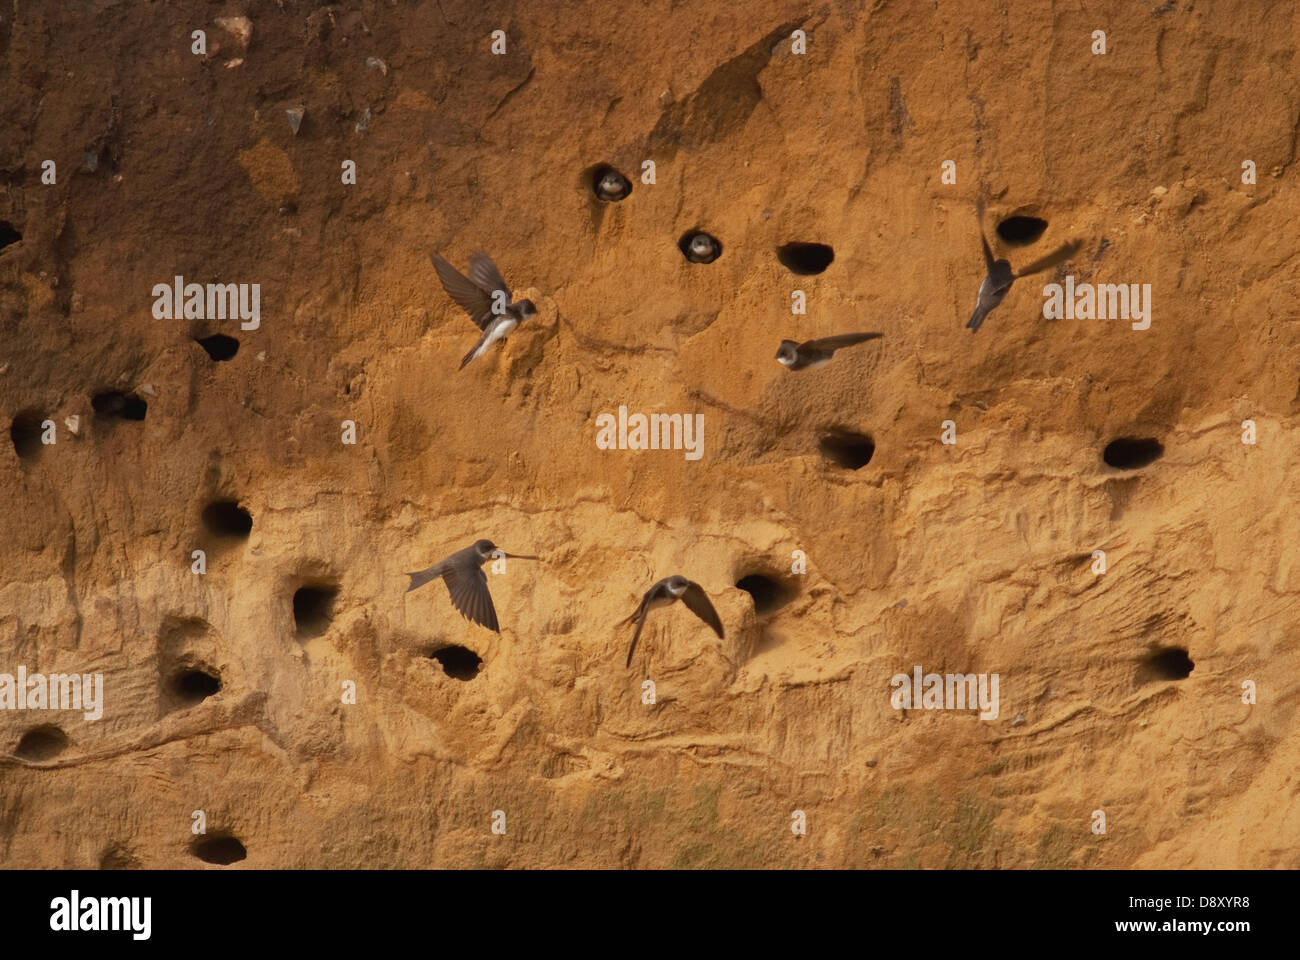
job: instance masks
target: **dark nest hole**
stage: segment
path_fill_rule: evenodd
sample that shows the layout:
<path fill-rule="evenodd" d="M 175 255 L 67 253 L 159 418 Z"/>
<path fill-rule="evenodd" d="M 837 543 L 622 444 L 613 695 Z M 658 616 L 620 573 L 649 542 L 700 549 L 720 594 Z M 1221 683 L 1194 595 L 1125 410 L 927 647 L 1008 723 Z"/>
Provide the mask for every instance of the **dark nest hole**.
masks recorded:
<path fill-rule="evenodd" d="M 1141 438 L 1125 437 L 1113 440 L 1104 449 L 1102 459 L 1108 465 L 1118 469 L 1131 470 L 1147 466 L 1161 457 L 1164 451 L 1163 445 L 1157 440 L 1152 438 Z"/>
<path fill-rule="evenodd" d="M 10 222 L 0 220 L 0 251 L 13 244 L 19 242 L 22 238 L 22 234 Z"/>
<path fill-rule="evenodd" d="M 819 441 L 820 452 L 839 467 L 852 470 L 857 470 L 869 463 L 874 453 L 874 442 L 870 436 L 854 432 L 837 430 L 826 433 Z"/>
<path fill-rule="evenodd" d="M 606 202 L 617 202 L 626 198 L 632 191 L 632 185 L 630 180 L 615 168 L 606 164 L 600 164 L 591 170 L 590 186 L 597 199 Z"/>
<path fill-rule="evenodd" d="M 36 410 L 26 410 L 17 414 L 11 424 L 10 435 L 16 453 L 21 460 L 33 460 L 42 452 L 43 446 L 41 442 L 42 424 L 45 418 Z"/>
<path fill-rule="evenodd" d="M 433 651 L 430 657 L 440 663 L 445 673 L 449 676 L 458 680 L 467 681 L 474 679 L 478 674 L 482 660 L 477 654 L 465 647 L 457 645 L 452 645 Z"/>
<path fill-rule="evenodd" d="M 762 573 L 750 573 L 740 578 L 734 585 L 750 594 L 753 600 L 756 615 L 762 616 L 775 612 L 790 603 L 797 595 L 797 590 L 790 585 L 772 576 Z"/>
<path fill-rule="evenodd" d="M 833 248 L 827 244 L 794 242 L 781 245 L 776 251 L 779 262 L 793 273 L 801 275 L 813 275 L 821 273 L 830 265 L 834 258 Z"/>
<path fill-rule="evenodd" d="M 201 516 L 203 524 L 208 532 L 218 537 L 246 539 L 251 532 L 253 523 L 251 515 L 234 500 L 220 500 L 212 503 L 205 507 Z"/>
<path fill-rule="evenodd" d="M 339 591 L 338 586 L 322 584 L 301 586 L 293 595 L 293 613 L 298 639 L 307 639 L 319 636 L 327 631 L 333 619 L 333 605 Z"/>
<path fill-rule="evenodd" d="M 22 737 L 15 750 L 15 756 L 30 761 L 44 761 L 52 758 L 63 752 L 69 744 L 68 737 L 59 727 L 51 725 L 43 725 L 27 731 Z"/>
<path fill-rule="evenodd" d="M 246 847 L 236 838 L 228 835 L 198 837 L 191 845 L 190 850 L 191 854 L 206 863 L 218 865 L 228 865 L 243 860 L 247 857 Z"/>
<path fill-rule="evenodd" d="M 1138 677 L 1139 682 L 1183 680 L 1187 678 L 1194 668 L 1194 664 L 1185 648 L 1167 648 L 1155 652 L 1142 662 Z"/>
<path fill-rule="evenodd" d="M 102 417 L 138 421 L 143 421 L 146 417 L 147 403 L 135 394 L 125 394 L 119 391 L 106 391 L 93 395 L 91 403 L 95 412 Z"/>
<path fill-rule="evenodd" d="M 996 228 L 997 235 L 1009 245 L 1018 246 L 1025 246 L 1033 243 L 1041 237 L 1047 228 L 1048 222 L 1040 218 L 1025 216 L 1013 216 L 1001 221 Z"/>
<path fill-rule="evenodd" d="M 201 338 L 196 338 L 196 342 L 204 349 L 212 360 L 216 362 L 227 361 L 235 356 L 239 347 L 239 341 L 235 338 L 221 333 Z"/>
<path fill-rule="evenodd" d="M 683 234 L 678 242 L 678 246 L 684 257 L 690 262 L 709 264 L 720 258 L 722 250 L 722 243 L 711 235 L 698 229 L 693 229 Z M 692 250 L 698 238 L 703 238 L 702 242 L 707 241 L 711 246 L 711 251 L 706 253 Z"/>
<path fill-rule="evenodd" d="M 221 688 L 221 681 L 216 672 L 202 667 L 188 667 L 177 672 L 172 678 L 169 685 L 172 695 L 182 704 L 188 706 L 196 704 L 219 692 Z"/>

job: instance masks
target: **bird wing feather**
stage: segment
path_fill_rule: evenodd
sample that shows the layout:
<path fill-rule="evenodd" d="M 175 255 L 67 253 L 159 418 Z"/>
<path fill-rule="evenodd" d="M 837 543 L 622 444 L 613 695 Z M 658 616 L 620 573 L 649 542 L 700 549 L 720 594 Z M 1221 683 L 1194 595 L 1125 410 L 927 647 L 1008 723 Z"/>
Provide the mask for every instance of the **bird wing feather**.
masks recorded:
<path fill-rule="evenodd" d="M 683 594 L 681 599 L 691 611 L 712 628 L 721 640 L 724 636 L 723 626 L 717 613 L 703 589 L 700 585 L 692 581 Z"/>
<path fill-rule="evenodd" d="M 645 623 L 648 612 L 649 591 L 643 598 L 632 615 L 621 623 L 625 624 L 633 619 L 637 621 L 634 633 L 628 651 L 626 666 L 630 667 L 634 651 Z"/>
<path fill-rule="evenodd" d="M 464 618 L 499 633 L 499 623 L 487 584 L 486 576 L 478 565 L 467 566 L 449 566 L 442 575 L 448 589 L 452 604 Z"/>
<path fill-rule="evenodd" d="M 469 277 L 471 281 L 490 295 L 495 291 L 499 290 L 504 292 L 506 303 L 510 303 L 512 299 L 510 290 L 491 258 L 484 251 L 478 251 L 471 255 L 469 269 Z"/>
<path fill-rule="evenodd" d="M 443 287 L 448 294 L 470 317 L 479 328 L 483 329 L 491 315 L 492 301 L 490 293 L 462 274 L 437 253 L 431 254 L 431 258 Z"/>

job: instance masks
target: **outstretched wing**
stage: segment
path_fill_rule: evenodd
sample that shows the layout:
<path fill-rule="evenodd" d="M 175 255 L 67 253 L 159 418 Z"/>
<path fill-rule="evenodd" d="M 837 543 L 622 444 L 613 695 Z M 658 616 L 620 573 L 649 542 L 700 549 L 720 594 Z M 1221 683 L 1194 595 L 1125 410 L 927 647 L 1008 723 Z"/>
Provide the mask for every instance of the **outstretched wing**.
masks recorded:
<path fill-rule="evenodd" d="M 490 292 L 486 291 L 463 275 L 438 254 L 434 253 L 430 257 L 444 289 L 461 308 L 465 310 L 480 329 L 484 328 L 491 315 L 492 300 Z"/>
<path fill-rule="evenodd" d="M 449 566 L 442 575 L 448 589 L 452 604 L 464 618 L 499 633 L 499 626 L 496 613 L 488 588 L 486 576 L 477 564 L 472 563 L 466 566 L 458 565 Z"/>
<path fill-rule="evenodd" d="M 634 651 L 643 628 L 648 614 L 648 604 L 644 596 L 641 602 L 637 609 L 629 620 L 635 618 L 637 621 L 635 630 L 632 638 L 627 657 L 626 666 L 630 667 Z"/>
<path fill-rule="evenodd" d="M 682 600 L 691 611 L 712 628 L 720 639 L 724 637 L 723 626 L 717 613 L 703 589 L 696 583 L 692 581 L 682 596 Z"/>
<path fill-rule="evenodd" d="M 504 292 L 505 302 L 502 306 L 508 305 L 512 299 L 510 290 L 496 266 L 489 256 L 482 251 L 478 251 L 471 255 L 469 269 L 469 278 L 476 285 L 488 293 L 490 300 L 492 292 L 499 290 Z"/>
<path fill-rule="evenodd" d="M 1016 278 L 1024 277 L 1039 272 L 1073 256 L 1082 245 L 1082 241 L 1077 240 L 1067 243 L 1052 253 L 1036 261 L 1014 274 Z"/>
<path fill-rule="evenodd" d="M 799 350 L 835 350 L 870 340 L 883 337 L 883 333 L 854 333 L 833 336 L 814 340 L 807 341 L 799 345 Z"/>

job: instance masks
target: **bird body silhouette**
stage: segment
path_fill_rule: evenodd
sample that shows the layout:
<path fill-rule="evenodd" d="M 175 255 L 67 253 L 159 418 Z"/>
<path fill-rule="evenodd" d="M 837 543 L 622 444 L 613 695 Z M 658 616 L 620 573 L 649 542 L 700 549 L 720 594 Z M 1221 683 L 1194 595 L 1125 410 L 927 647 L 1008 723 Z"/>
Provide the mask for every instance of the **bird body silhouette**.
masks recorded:
<path fill-rule="evenodd" d="M 635 649 L 648 615 L 651 610 L 671 605 L 680 600 L 715 632 L 719 639 L 724 638 L 724 630 L 717 613 L 703 589 L 696 583 L 680 575 L 675 575 L 659 580 L 645 593 L 636 610 L 622 624 L 635 620 L 636 626 L 628 652 L 626 666 L 630 667 Z"/>
<path fill-rule="evenodd" d="M 978 330 L 990 312 L 1002 302 L 1015 280 L 1042 271 L 1072 256 L 1081 246 L 1081 241 L 1072 241 L 1065 244 L 1052 253 L 1032 263 L 1017 273 L 1013 271 L 1007 259 L 995 259 L 983 231 L 983 204 L 981 200 L 977 206 L 981 242 L 987 273 L 979 288 L 976 307 L 966 326 L 974 332 Z"/>
<path fill-rule="evenodd" d="M 532 300 L 524 299 L 513 303 L 511 292 L 494 263 L 484 252 L 478 251 L 471 255 L 468 278 L 435 252 L 430 256 L 444 290 L 470 317 L 482 332 L 478 342 L 463 358 L 458 369 L 462 369 L 469 363 L 480 356 L 494 343 L 505 338 L 516 329 L 519 324 L 538 313 Z"/>
<path fill-rule="evenodd" d="M 538 560 L 538 556 L 512 555 L 498 550 L 490 540 L 482 539 L 423 570 L 406 574 L 410 579 L 409 592 L 438 577 L 442 577 L 447 586 L 452 604 L 464 618 L 499 633 L 498 619 L 481 565 L 494 556 L 507 558 Z"/>
<path fill-rule="evenodd" d="M 790 371 L 795 371 L 822 366 L 830 362 L 835 352 L 839 349 L 882 337 L 882 333 L 852 333 L 805 341 L 801 344 L 791 340 L 782 340 L 775 358 Z"/>

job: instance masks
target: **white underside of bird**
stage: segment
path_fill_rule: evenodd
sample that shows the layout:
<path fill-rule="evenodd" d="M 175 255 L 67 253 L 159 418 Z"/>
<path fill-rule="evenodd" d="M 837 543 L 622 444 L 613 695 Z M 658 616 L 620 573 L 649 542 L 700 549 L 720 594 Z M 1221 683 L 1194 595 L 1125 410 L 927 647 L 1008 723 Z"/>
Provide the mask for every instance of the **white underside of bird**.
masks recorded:
<path fill-rule="evenodd" d="M 476 359 L 483 355 L 493 343 L 504 339 L 518 327 L 518 321 L 511 318 L 505 318 L 496 323 L 486 334 L 479 345 L 470 356 L 470 360 Z"/>

